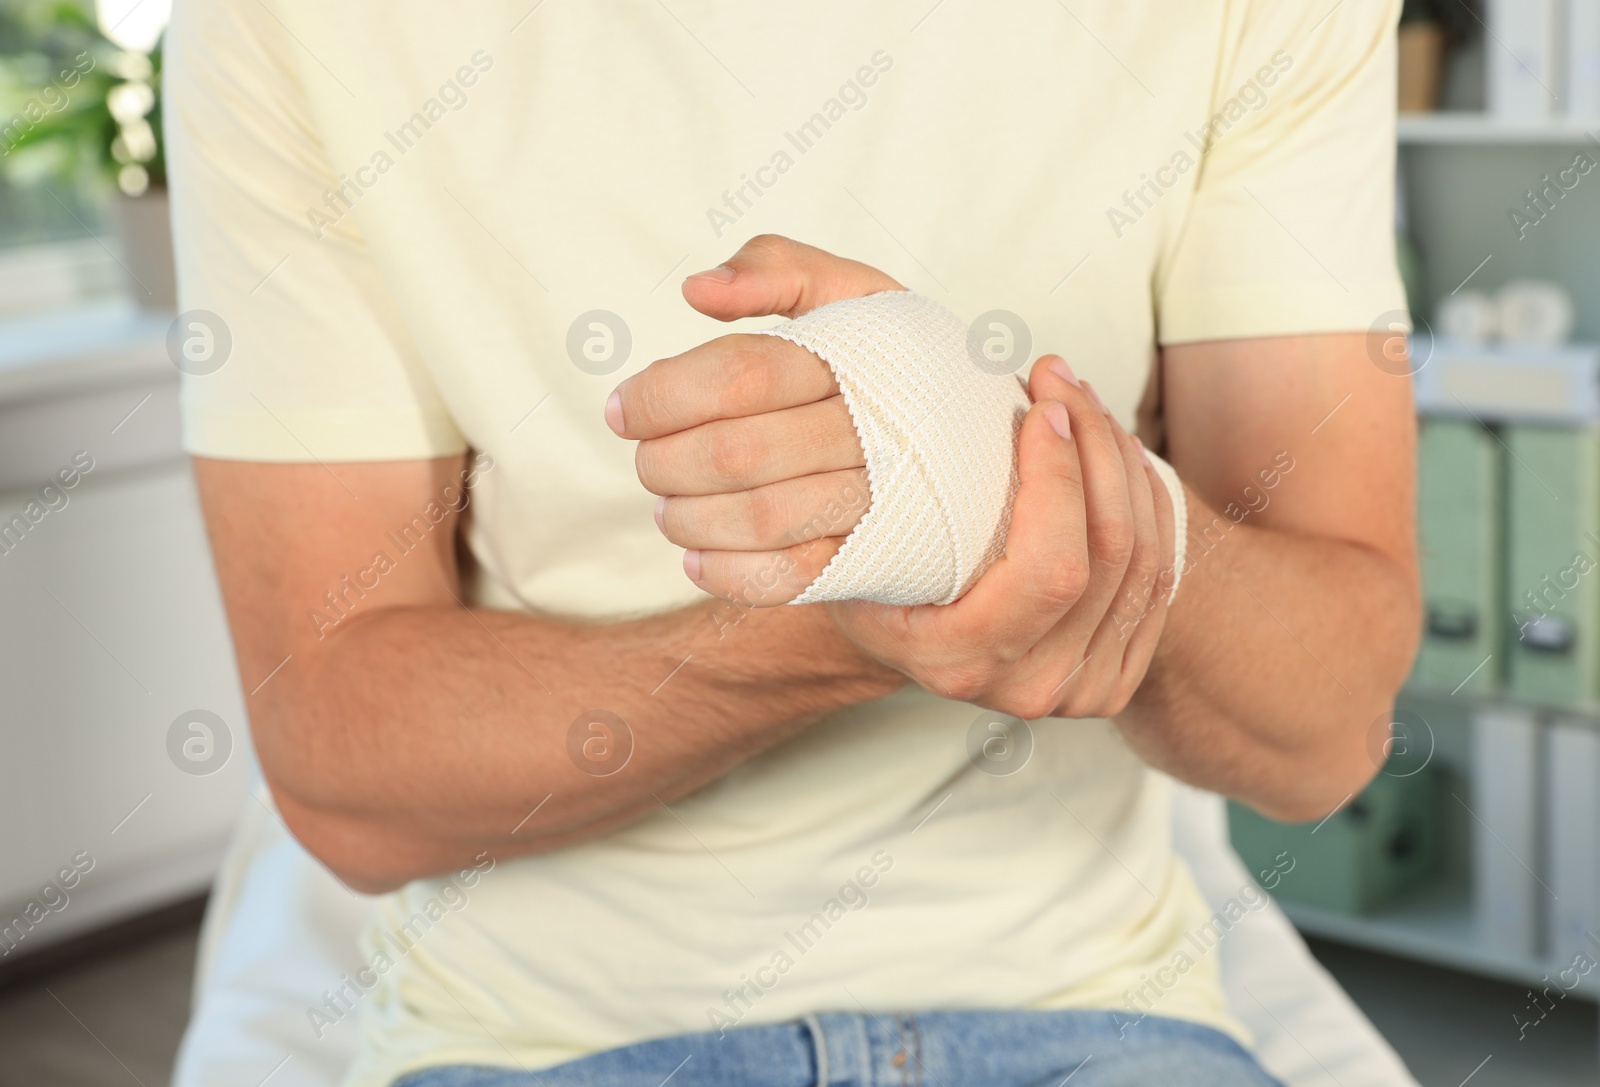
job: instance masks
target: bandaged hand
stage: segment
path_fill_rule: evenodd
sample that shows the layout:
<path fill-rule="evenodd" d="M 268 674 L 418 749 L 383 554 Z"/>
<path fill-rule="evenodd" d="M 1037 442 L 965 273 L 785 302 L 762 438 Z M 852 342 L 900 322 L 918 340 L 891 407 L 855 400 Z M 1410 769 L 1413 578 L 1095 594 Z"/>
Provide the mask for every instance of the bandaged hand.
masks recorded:
<path fill-rule="evenodd" d="M 659 496 L 656 518 L 667 539 L 686 549 L 684 572 L 706 591 L 751 606 L 784 604 L 800 596 L 818 577 L 869 508 L 870 494 L 862 446 L 830 367 L 805 348 L 771 335 L 732 333 L 653 364 L 618 387 L 606 408 L 608 424 L 622 437 L 639 440 L 635 465 L 644 488 Z M 729 282 L 719 282 L 720 271 L 690 278 L 684 289 L 690 304 L 722 320 L 763 313 L 796 316 L 842 298 L 901 288 L 893 280 L 871 268 L 777 239 L 756 239 L 724 268 L 737 271 Z M 777 261 L 811 260 L 819 278 L 801 281 L 755 272 L 756 260 L 777 271 Z"/>
<path fill-rule="evenodd" d="M 696 309 L 723 320 L 771 314 L 797 318 L 774 333 L 727 335 L 654 365 L 622 384 L 606 408 L 607 421 L 620 436 L 639 440 L 636 465 L 645 488 L 660 496 L 656 519 L 669 539 L 686 549 L 685 572 L 706 591 L 751 607 L 823 599 L 841 630 L 867 652 L 937 693 L 1025 717 L 1109 715 L 1122 708 L 1142 678 L 1162 628 L 1174 579 L 1176 477 L 1150 460 L 1056 355 L 1033 366 L 1025 397 L 1013 378 L 972 370 L 923 409 L 898 404 L 874 425 L 865 413 L 873 388 L 897 376 L 878 365 L 908 343 L 893 326 L 931 329 L 953 318 L 876 270 L 778 237 L 755 238 L 723 267 L 686 280 L 684 296 Z M 941 428 L 947 441 L 930 446 L 925 428 Z"/>

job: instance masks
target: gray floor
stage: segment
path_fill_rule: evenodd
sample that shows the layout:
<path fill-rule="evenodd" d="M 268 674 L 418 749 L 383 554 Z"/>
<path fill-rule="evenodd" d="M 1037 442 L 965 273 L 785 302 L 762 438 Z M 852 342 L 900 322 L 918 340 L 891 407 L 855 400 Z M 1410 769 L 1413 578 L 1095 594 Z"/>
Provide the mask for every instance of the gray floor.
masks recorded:
<path fill-rule="evenodd" d="M 188 1015 L 198 929 L 189 927 L 159 936 L 147 937 L 121 950 L 0 991 L 0 1087 L 162 1087 L 168 1082 L 178 1043 Z"/>
<path fill-rule="evenodd" d="M 159 1087 L 166 1084 L 188 1009 L 190 974 L 193 968 L 196 932 L 192 926 L 138 942 L 88 962 L 0 991 L 0 1087 Z M 1425 1087 L 1458 1087 L 1470 1077 L 1472 1087 L 1591 1087 L 1600 1083 L 1595 1004 L 1563 1000 L 1521 1040 L 1511 1015 L 1524 1011 L 1528 997 L 1522 989 L 1319 942 L 1314 950 L 1400 1052 Z"/>
<path fill-rule="evenodd" d="M 1593 1002 L 1554 998 L 1554 1008 L 1541 1020 L 1529 1009 L 1528 989 L 1318 941 L 1312 949 L 1392 1044 L 1424 1087 L 1456 1087 L 1471 1075 L 1471 1087 L 1590 1087 L 1600 1084 L 1600 1044 L 1597 1037 L 1597 1007 Z M 1521 1033 L 1513 1016 L 1537 1024 Z"/>

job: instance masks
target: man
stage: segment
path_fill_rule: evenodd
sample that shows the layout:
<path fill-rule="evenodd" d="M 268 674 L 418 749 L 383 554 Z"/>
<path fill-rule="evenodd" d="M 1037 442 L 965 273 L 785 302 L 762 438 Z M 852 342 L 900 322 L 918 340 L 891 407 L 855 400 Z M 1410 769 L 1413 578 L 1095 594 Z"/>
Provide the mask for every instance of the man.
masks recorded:
<path fill-rule="evenodd" d="M 264 771 L 284 821 L 349 886 L 385 895 L 364 944 L 363 1051 L 349 1084 L 566 1083 L 1059 1082 L 1265 1083 L 1206 957 L 1176 957 L 1208 913 L 1169 843 L 1169 773 L 1288 819 L 1320 819 L 1369 779 L 1368 735 L 1406 673 L 1418 629 L 1409 383 L 1374 365 L 1367 334 L 1403 309 L 1391 237 L 1394 4 L 637 4 L 423 7 L 220 2 L 179 6 L 168 43 L 168 124 L 184 308 L 232 345 L 220 365 L 186 379 L 186 423 Z M 1018 440 L 1019 487 L 1004 557 L 952 606 L 785 605 L 821 568 L 865 509 L 862 453 L 827 367 L 793 344 L 740 334 L 830 302 L 906 286 L 1009 339 L 1033 403 Z M 1175 505 L 1130 438 L 1134 421 L 1184 479 L 1190 529 L 1182 584 L 1170 603 Z"/>

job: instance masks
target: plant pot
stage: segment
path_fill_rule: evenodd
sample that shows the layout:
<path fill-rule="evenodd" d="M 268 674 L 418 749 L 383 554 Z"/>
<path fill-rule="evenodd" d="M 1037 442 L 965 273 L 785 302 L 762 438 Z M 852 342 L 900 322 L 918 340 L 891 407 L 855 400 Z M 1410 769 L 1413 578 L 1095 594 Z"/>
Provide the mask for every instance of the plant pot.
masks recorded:
<path fill-rule="evenodd" d="M 170 312 L 176 309 L 176 282 L 167 191 L 163 188 L 153 188 L 138 197 L 130 197 L 118 191 L 113 202 L 113 217 L 123 250 L 121 261 L 131 294 L 142 309 Z"/>
<path fill-rule="evenodd" d="M 1400 25 L 1398 32 L 1398 109 L 1401 114 L 1431 112 L 1437 108 L 1446 46 L 1446 32 L 1439 23 L 1428 21 L 1415 21 Z"/>

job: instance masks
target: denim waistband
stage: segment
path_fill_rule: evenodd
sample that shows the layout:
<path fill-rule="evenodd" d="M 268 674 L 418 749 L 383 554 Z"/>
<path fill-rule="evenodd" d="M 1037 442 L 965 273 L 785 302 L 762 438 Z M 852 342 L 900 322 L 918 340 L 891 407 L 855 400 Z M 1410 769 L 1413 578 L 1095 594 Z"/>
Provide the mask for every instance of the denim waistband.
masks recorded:
<path fill-rule="evenodd" d="M 806 1078 L 818 1087 L 954 1087 L 959 1084 L 983 1084 L 987 1087 L 1096 1087 L 1127 1084 L 1162 1084 L 1166 1087 L 1254 1087 L 1271 1087 L 1274 1081 L 1245 1050 L 1227 1035 L 1199 1024 L 1156 1017 L 1139 1018 L 1108 1011 L 992 1011 L 896 1013 L 818 1013 L 802 1019 L 814 1062 Z"/>
<path fill-rule="evenodd" d="M 402 1077 L 393 1087 L 658 1087 L 665 1082 L 675 1087 L 1133 1087 L 1281 1087 L 1234 1039 L 1201 1024 L 1153 1016 L 1137 1018 L 1110 1011 L 1076 1010 L 1054 1011 L 994 1010 L 972 1011 L 817 1013 L 797 1021 L 654 1039 L 528 1073 L 520 1069 L 459 1066 L 426 1069 Z"/>

